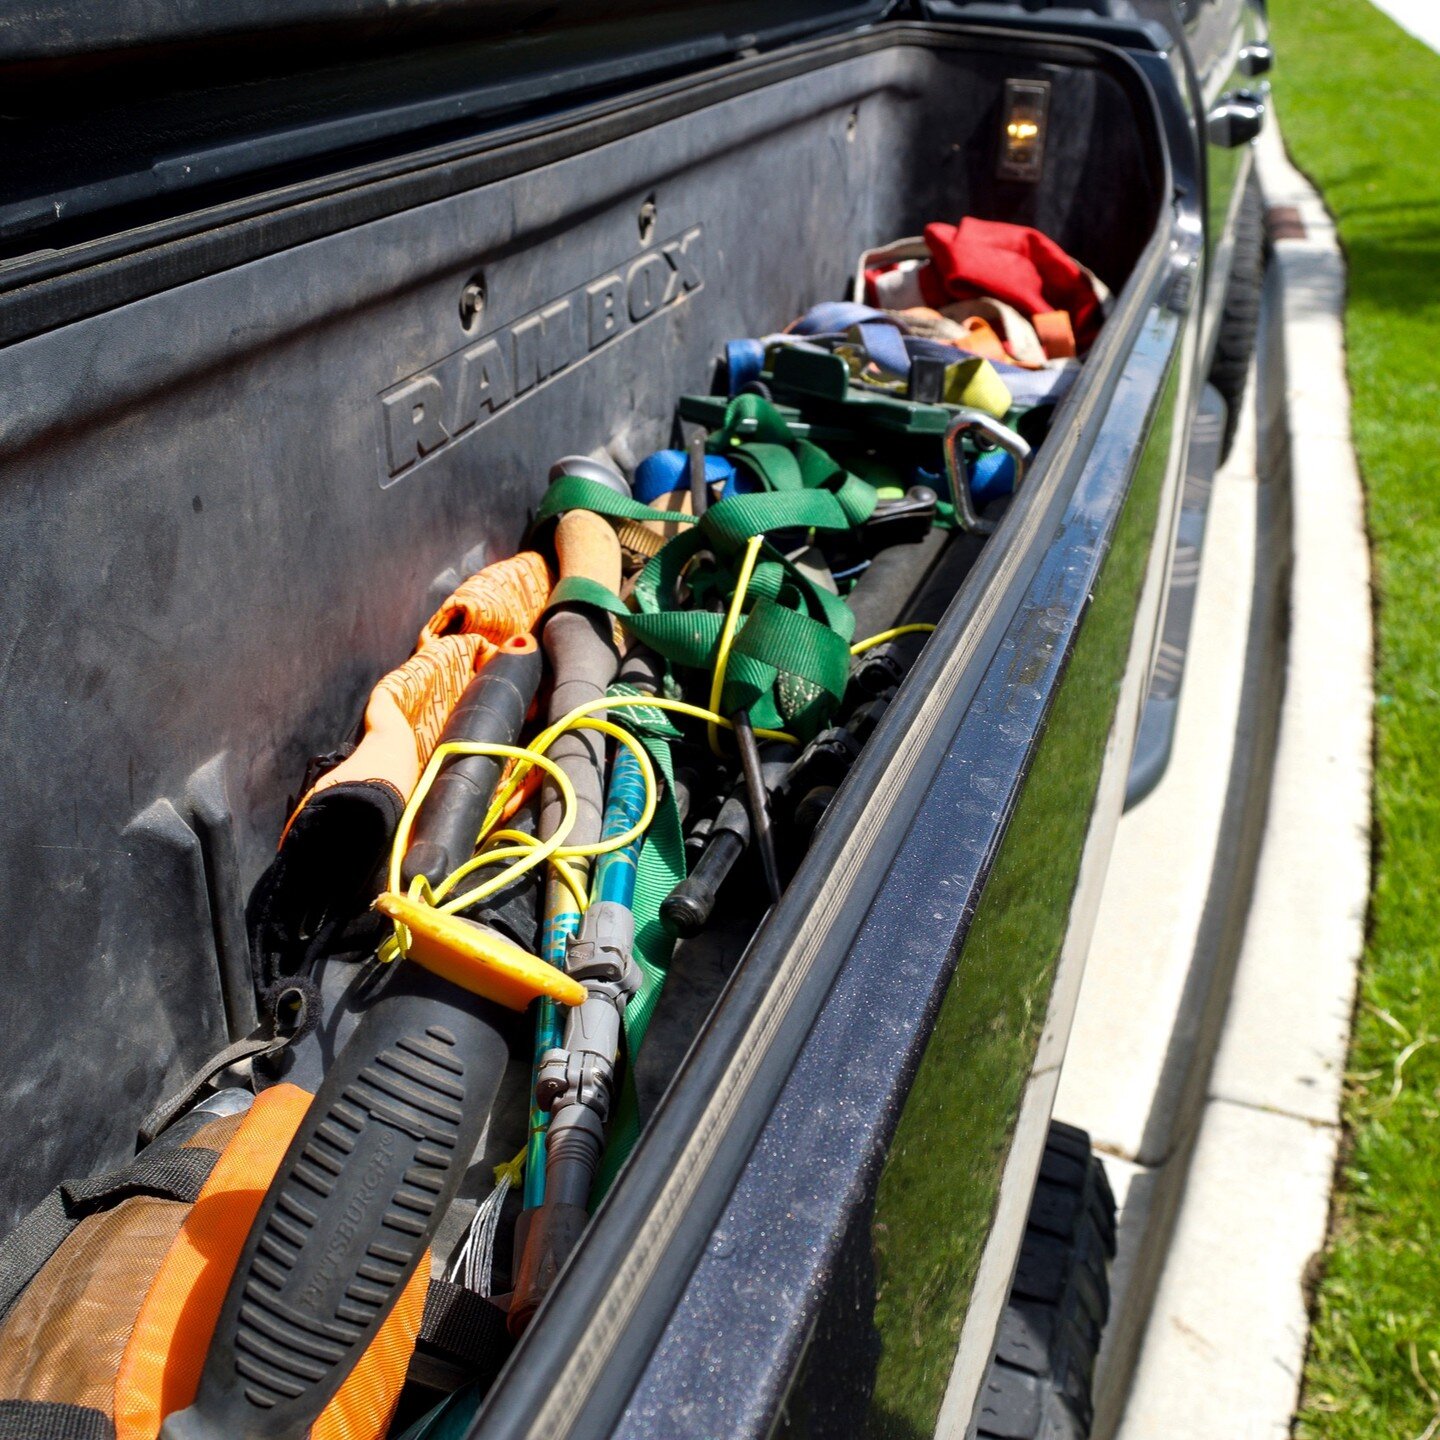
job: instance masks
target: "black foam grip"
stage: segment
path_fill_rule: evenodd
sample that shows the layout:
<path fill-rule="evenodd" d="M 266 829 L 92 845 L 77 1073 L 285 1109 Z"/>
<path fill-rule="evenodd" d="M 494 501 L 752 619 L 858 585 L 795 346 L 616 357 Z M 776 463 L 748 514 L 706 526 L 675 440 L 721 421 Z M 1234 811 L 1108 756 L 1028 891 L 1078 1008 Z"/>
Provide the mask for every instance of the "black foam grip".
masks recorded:
<path fill-rule="evenodd" d="M 265 1196 L 230 1284 L 193 1406 L 168 1418 L 161 1433 L 169 1440 L 301 1440 L 359 1359 L 408 1282 L 453 1196 L 479 1141 L 509 1053 L 503 1034 L 488 1019 L 494 1008 L 410 963 L 373 1005 L 324 1079 Z"/>
<path fill-rule="evenodd" d="M 549 704 L 549 717 L 552 723 L 581 705 L 602 697 L 617 674 L 618 658 L 613 639 L 613 618 L 608 614 L 562 607 L 548 616 L 542 642 L 555 679 Z M 576 793 L 576 819 L 567 841 L 569 845 L 594 844 L 601 836 L 604 806 L 605 735 L 592 730 L 570 730 L 558 737 L 546 753 L 564 770 Z M 543 785 L 539 835 L 547 839 L 557 830 L 564 807 L 557 787 L 547 780 Z M 594 716 L 603 720 L 603 711 Z"/>
<path fill-rule="evenodd" d="M 481 825 L 492 800 L 503 762 L 487 756 L 456 756 L 441 769 L 416 816 L 402 871 L 405 888 L 421 873 L 434 886 L 471 857 Z M 504 651 L 492 658 L 470 682 L 453 711 L 438 743 L 462 741 L 514 745 L 539 684 L 543 662 L 538 646 L 525 651 Z"/>

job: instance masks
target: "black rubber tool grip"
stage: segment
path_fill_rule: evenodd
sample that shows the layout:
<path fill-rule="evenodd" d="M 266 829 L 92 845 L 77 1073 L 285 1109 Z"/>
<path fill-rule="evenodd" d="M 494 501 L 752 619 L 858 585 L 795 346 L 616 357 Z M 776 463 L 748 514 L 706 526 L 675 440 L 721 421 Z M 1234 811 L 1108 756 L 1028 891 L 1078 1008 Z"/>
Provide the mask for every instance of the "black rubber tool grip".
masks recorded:
<path fill-rule="evenodd" d="M 708 833 L 704 848 L 691 873 L 674 888 L 661 904 L 661 918 L 674 935 L 686 938 L 696 935 L 708 924 L 720 889 L 750 842 L 751 834 L 750 816 L 744 800 L 733 794 L 723 804 Z"/>
<path fill-rule="evenodd" d="M 406 892 L 416 875 L 424 875 L 433 887 L 471 857 L 504 762 L 489 756 L 455 756 L 441 769 L 416 816 L 401 874 Z M 530 636 L 511 641 L 481 669 L 463 693 L 437 743 L 461 741 L 514 745 L 538 687 L 543 664 L 539 647 Z"/>
<path fill-rule="evenodd" d="M 709 922 L 719 892 L 752 839 L 753 825 L 746 786 L 736 785 L 705 832 L 703 846 L 688 875 L 669 894 L 659 907 L 662 920 L 671 933 L 685 939 L 699 933 Z M 786 746 L 768 744 L 760 750 L 761 778 L 768 797 L 780 788 L 788 772 L 790 751 Z"/>
<path fill-rule="evenodd" d="M 490 1112 L 509 1050 L 493 1021 L 501 1011 L 408 961 L 372 1006 L 326 1076 L 266 1194 L 229 1287 L 193 1405 L 164 1422 L 161 1440 L 302 1440 L 390 1313 L 456 1192 Z"/>

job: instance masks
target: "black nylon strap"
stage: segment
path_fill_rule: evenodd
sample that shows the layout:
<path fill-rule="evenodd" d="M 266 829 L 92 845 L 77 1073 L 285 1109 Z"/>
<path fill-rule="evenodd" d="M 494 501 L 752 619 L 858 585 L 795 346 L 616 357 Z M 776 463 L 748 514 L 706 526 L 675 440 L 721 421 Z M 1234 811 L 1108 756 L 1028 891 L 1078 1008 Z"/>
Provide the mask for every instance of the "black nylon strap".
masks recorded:
<path fill-rule="evenodd" d="M 115 1440 L 115 1429 L 112 1419 L 100 1411 L 87 1406 L 23 1400 L 0 1400 L 0 1440 Z"/>
<path fill-rule="evenodd" d="M 6 1315 L 20 1294 L 77 1223 L 67 1215 L 61 1187 L 57 1186 L 42 1200 L 0 1244 L 0 1322 Z"/>
<path fill-rule="evenodd" d="M 504 1313 L 488 1299 L 457 1283 L 432 1279 L 427 1290 L 418 1343 L 463 1367 L 478 1381 L 486 1384 L 497 1375 L 513 1344 L 506 1329 Z"/>
<path fill-rule="evenodd" d="M 141 1194 L 193 1204 L 218 1158 L 218 1152 L 204 1147 L 186 1147 L 142 1156 L 123 1169 L 87 1179 L 63 1182 L 48 1194 L 0 1244 L 0 1321 L 64 1240 L 86 1216 L 114 1207 L 125 1199 Z M 0 1440 L 7 1439 L 0 1428 Z"/>
<path fill-rule="evenodd" d="M 180 1090 L 165 1099 L 142 1121 L 138 1136 L 138 1146 L 147 1146 L 174 1120 L 196 1102 L 217 1074 L 245 1059 L 255 1059 L 282 1049 L 293 1038 L 289 1035 L 273 1036 L 252 1035 L 235 1041 L 207 1059 L 199 1069 L 189 1077 Z"/>
<path fill-rule="evenodd" d="M 218 1158 L 218 1152 L 203 1146 L 183 1146 L 140 1156 L 124 1169 L 81 1180 L 63 1182 L 59 1187 L 68 1212 L 77 1223 L 87 1215 L 108 1208 L 133 1195 L 143 1194 L 193 1204 Z"/>

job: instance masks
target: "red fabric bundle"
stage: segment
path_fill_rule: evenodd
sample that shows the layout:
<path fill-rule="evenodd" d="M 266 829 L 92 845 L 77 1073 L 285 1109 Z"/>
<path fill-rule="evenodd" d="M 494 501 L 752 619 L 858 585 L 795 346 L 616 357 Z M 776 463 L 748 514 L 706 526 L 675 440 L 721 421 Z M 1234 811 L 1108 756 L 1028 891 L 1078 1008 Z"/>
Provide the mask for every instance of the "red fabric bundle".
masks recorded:
<path fill-rule="evenodd" d="M 1083 352 L 1094 342 L 1103 321 L 1102 307 L 1086 273 L 1057 244 L 1033 228 L 965 216 L 958 225 L 931 223 L 923 234 L 932 262 L 918 271 L 919 284 L 927 304 L 937 309 L 956 301 L 993 295 L 1031 317 L 1059 310 L 1070 314 L 1077 347 Z"/>

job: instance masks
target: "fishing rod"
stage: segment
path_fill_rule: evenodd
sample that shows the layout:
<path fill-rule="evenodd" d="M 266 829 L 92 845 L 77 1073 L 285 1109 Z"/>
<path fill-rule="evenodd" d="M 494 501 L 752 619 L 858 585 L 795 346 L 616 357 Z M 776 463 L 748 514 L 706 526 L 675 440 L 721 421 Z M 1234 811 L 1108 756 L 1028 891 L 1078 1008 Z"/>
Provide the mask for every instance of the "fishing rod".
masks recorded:
<path fill-rule="evenodd" d="M 604 1129 L 616 1094 L 617 1068 L 625 1009 L 644 979 L 633 955 L 635 920 L 632 908 L 642 836 L 638 836 L 627 847 L 602 854 L 595 868 L 590 901 L 577 935 L 569 941 L 565 961 L 568 977 L 585 987 L 586 1001 L 567 1013 L 562 1041 L 543 1055 L 537 1072 L 536 1101 L 547 1116 L 544 1199 L 525 1231 L 507 1321 L 512 1334 L 522 1334 L 578 1242 L 589 1219 L 588 1203 L 604 1146 Z M 621 836 L 639 823 L 647 802 L 646 780 L 637 755 L 620 747 L 612 766 L 602 839 Z"/>
<path fill-rule="evenodd" d="M 548 715 L 551 723 L 604 695 L 618 668 L 613 618 L 590 604 L 572 603 L 555 608 L 545 622 L 542 641 L 554 677 Z M 568 839 L 571 845 L 588 845 L 600 838 L 603 824 L 605 740 L 600 732 L 588 729 L 567 731 L 554 742 L 549 753 L 568 778 L 576 793 L 577 817 Z M 591 512 L 576 509 L 559 517 L 554 541 L 560 578 L 584 577 L 617 592 L 621 582 L 621 552 L 611 523 Z M 559 969 L 565 968 L 567 944 L 580 926 L 579 902 L 553 869 L 547 878 L 540 957 Z M 516 1252 L 523 1248 L 526 1232 L 545 1195 L 547 1111 L 532 1102 L 526 1156 L 522 1211 L 516 1230 Z M 542 999 L 537 1009 L 531 1096 L 542 1059 L 563 1040 L 560 1018 L 553 1004 Z M 538 834 L 548 839 L 559 825 L 562 809 L 555 785 L 543 788 Z M 582 887 L 588 877 L 589 859 L 578 856 L 569 864 Z"/>

